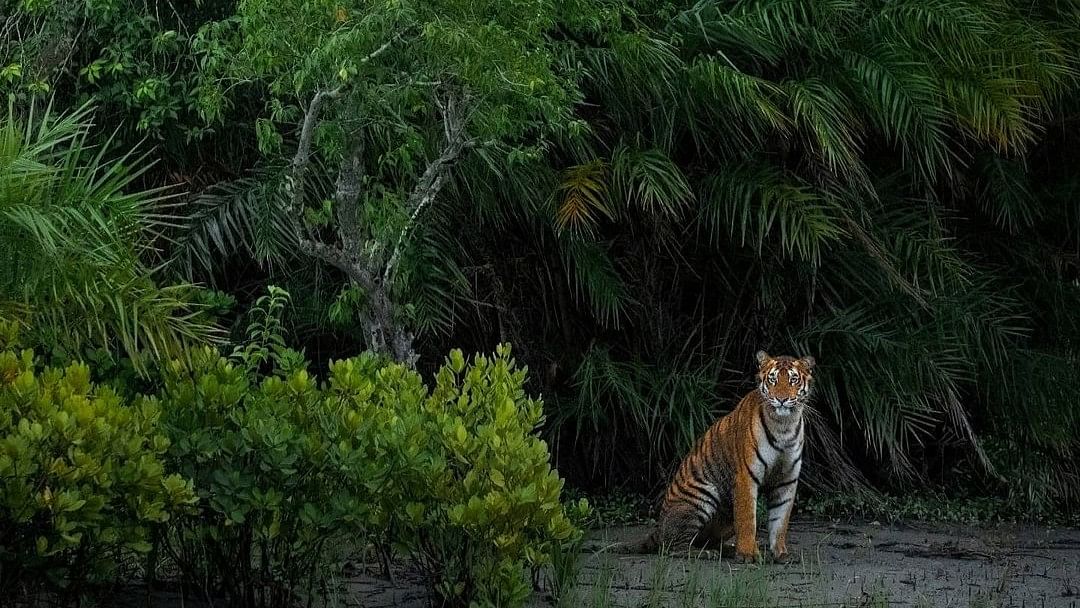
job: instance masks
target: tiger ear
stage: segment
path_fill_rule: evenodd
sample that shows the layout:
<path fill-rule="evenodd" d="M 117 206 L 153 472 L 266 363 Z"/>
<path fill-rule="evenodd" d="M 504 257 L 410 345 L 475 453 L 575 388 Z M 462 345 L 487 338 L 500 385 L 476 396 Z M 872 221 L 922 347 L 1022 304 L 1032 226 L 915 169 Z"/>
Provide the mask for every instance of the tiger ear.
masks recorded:
<path fill-rule="evenodd" d="M 760 365 L 764 364 L 770 357 L 764 350 L 758 350 L 755 356 L 756 361 Z"/>
<path fill-rule="evenodd" d="M 801 358 L 801 361 L 808 371 L 813 369 L 816 365 L 816 361 L 814 357 L 808 355 Z"/>

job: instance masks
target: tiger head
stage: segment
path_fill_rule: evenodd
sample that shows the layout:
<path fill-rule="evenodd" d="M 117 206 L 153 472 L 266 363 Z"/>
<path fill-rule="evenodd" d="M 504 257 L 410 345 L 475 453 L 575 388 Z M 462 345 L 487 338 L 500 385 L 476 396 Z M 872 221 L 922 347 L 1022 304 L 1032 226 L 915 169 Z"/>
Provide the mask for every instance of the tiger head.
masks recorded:
<path fill-rule="evenodd" d="M 787 356 L 773 357 L 762 350 L 755 355 L 759 368 L 757 376 L 759 384 L 759 391 L 767 404 L 772 407 L 775 415 L 779 417 L 787 417 L 793 414 L 800 414 L 809 399 L 813 386 L 812 372 L 816 361 L 810 356 L 799 358 Z"/>

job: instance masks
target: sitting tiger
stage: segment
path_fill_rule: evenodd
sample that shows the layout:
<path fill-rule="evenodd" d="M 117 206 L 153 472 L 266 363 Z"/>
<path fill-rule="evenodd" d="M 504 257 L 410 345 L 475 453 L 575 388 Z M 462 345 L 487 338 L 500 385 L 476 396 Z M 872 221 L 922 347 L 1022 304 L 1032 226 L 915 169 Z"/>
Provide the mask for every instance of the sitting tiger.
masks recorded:
<path fill-rule="evenodd" d="M 768 508 L 768 543 L 771 560 L 782 563 L 789 561 L 786 543 L 786 535 L 800 474 L 804 439 L 803 411 L 811 394 L 815 361 L 813 357 L 773 357 L 760 350 L 756 355 L 758 387 L 743 398 L 734 410 L 712 425 L 681 464 L 666 493 L 657 526 L 646 539 L 617 547 L 615 552 L 628 553 L 652 552 L 659 548 L 685 550 L 695 541 L 709 540 L 721 544 L 735 533 L 737 562 L 756 561 L 760 556 L 757 543 L 757 499 L 760 491 L 766 495 Z"/>

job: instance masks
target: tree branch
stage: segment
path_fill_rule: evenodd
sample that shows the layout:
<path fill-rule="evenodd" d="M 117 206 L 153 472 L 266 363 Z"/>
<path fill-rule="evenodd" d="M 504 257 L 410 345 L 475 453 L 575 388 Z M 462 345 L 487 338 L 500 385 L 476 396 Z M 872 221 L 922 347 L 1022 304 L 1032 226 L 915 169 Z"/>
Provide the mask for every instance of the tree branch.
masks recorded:
<path fill-rule="evenodd" d="M 309 104 L 302 126 L 297 149 L 291 164 L 290 180 L 291 194 L 289 198 L 289 212 L 295 215 L 303 206 L 304 176 L 307 169 L 310 159 L 312 141 L 319 114 L 325 102 L 341 96 L 345 90 L 347 83 L 330 90 L 321 90 L 316 93 Z M 365 64 L 388 50 L 392 44 L 400 38 L 398 34 L 360 60 L 360 64 Z"/>
<path fill-rule="evenodd" d="M 348 276 L 352 277 L 356 270 L 353 264 L 344 250 L 338 247 L 310 239 L 300 238 L 298 243 L 300 250 L 309 255 L 340 269 Z"/>
<path fill-rule="evenodd" d="M 300 250 L 340 269 L 355 281 L 360 270 L 355 257 L 356 252 L 350 251 L 350 240 L 342 239 L 347 247 L 341 248 L 316 241 L 309 229 L 307 238 L 301 236 L 303 221 L 301 214 L 304 204 L 305 177 L 310 162 L 312 141 L 321 109 L 326 102 L 338 98 L 346 91 L 347 82 L 332 89 L 318 91 L 313 97 L 304 116 L 296 152 L 291 162 L 287 185 L 287 212 L 294 218 Z M 338 182 L 338 200 L 349 192 L 358 191 L 358 176 L 359 158 L 357 153 L 343 160 L 341 173 Z M 389 49 L 392 44 L 400 38 L 399 33 L 359 61 L 366 64 Z"/>
<path fill-rule="evenodd" d="M 359 209 L 357 203 L 361 190 L 363 180 L 362 161 L 363 143 L 357 142 L 349 153 L 342 158 L 336 185 L 335 198 L 335 208 L 338 224 L 338 234 L 341 240 L 343 248 L 353 256 L 358 256 L 362 248 L 361 244 L 365 236 L 360 223 Z"/>
<path fill-rule="evenodd" d="M 401 252 L 423 210 L 431 204 L 444 186 L 447 175 L 452 164 L 459 159 L 463 152 L 475 145 L 475 140 L 468 137 L 465 128 L 467 113 L 457 92 L 451 92 L 444 101 L 436 97 L 435 101 L 443 116 L 443 127 L 445 143 L 441 154 L 427 166 L 407 200 L 406 210 L 409 214 L 409 218 L 399 237 L 383 275 L 384 282 L 389 282 L 392 278 L 400 259 Z"/>
<path fill-rule="evenodd" d="M 306 171 L 310 161 L 311 145 L 315 128 L 322 105 L 327 101 L 339 97 L 344 91 L 345 85 L 343 84 L 331 90 L 324 90 L 317 92 L 311 101 L 305 114 L 297 149 L 292 161 L 289 184 L 291 191 L 288 201 L 290 214 L 295 215 L 303 206 L 303 196 Z"/>

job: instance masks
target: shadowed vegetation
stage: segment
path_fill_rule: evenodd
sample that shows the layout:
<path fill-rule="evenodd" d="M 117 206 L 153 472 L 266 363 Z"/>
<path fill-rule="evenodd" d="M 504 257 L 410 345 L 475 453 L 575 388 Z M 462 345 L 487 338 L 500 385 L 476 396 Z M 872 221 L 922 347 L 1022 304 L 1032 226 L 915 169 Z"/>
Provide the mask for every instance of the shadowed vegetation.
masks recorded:
<path fill-rule="evenodd" d="M 451 348 L 486 352 L 507 341 L 530 371 L 524 391 L 544 397 L 542 433 L 557 469 L 580 491 L 657 494 L 692 441 L 748 391 L 754 351 L 814 355 L 819 363 L 803 478 L 806 492 L 872 513 L 876 492 L 1004 500 L 1003 512 L 1047 518 L 1080 502 L 1080 412 L 1073 380 L 1080 358 L 1080 2 L 999 0 L 552 0 L 395 2 L 248 0 L 191 3 L 61 0 L 11 0 L 0 11 L 0 89 L 8 101 L 0 137 L 0 320 L 19 327 L 25 342 L 56 364 L 91 358 L 99 379 L 160 393 L 162 360 L 185 360 L 211 343 L 245 361 L 249 374 L 265 373 L 272 351 L 319 374 L 364 350 L 431 375 Z M 291 293 L 289 311 L 264 332 L 273 347 L 245 354 L 250 310 L 271 284 Z M 524 595 L 516 569 L 512 578 L 514 602 Z"/>

